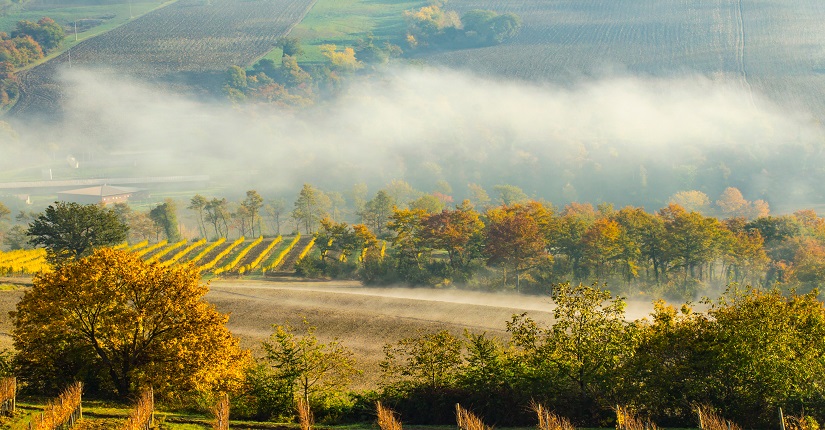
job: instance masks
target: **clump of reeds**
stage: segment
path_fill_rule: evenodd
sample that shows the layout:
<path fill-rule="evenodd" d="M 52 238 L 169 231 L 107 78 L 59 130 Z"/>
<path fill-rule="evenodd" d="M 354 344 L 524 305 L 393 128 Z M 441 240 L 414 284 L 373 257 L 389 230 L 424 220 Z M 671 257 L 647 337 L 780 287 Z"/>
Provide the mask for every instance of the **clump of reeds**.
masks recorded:
<path fill-rule="evenodd" d="M 57 399 L 48 403 L 44 412 L 37 418 L 33 418 L 31 428 L 34 430 L 53 430 L 67 423 L 73 424 L 75 420 L 80 418 L 79 413 L 81 404 L 82 390 L 82 384 L 78 382 L 71 385 L 59 395 Z"/>
<path fill-rule="evenodd" d="M 456 419 L 459 429 L 464 430 L 492 430 L 492 428 L 485 425 L 482 420 L 471 412 L 464 409 L 458 404 L 456 404 Z"/>
<path fill-rule="evenodd" d="M 395 412 L 390 409 L 383 406 L 380 402 L 376 402 L 377 416 L 377 424 L 381 430 L 402 430 L 402 425 Z"/>
<path fill-rule="evenodd" d="M 153 390 L 150 388 L 143 392 L 130 412 L 128 417 L 122 428 L 124 430 L 148 430 L 151 426 L 153 421 L 154 407 L 154 401 Z"/>
<path fill-rule="evenodd" d="M 228 394 L 224 393 L 219 396 L 217 403 L 212 407 L 211 411 L 215 419 L 212 424 L 212 430 L 229 430 L 229 398 Z"/>
<path fill-rule="evenodd" d="M 645 421 L 635 414 L 628 408 L 623 406 L 618 405 L 614 408 L 616 415 L 616 430 L 658 430 L 657 426 L 649 421 Z"/>
<path fill-rule="evenodd" d="M 301 430 L 312 430 L 314 423 L 314 418 L 309 405 L 307 401 L 303 398 L 299 398 L 296 403 L 296 406 Z"/>
<path fill-rule="evenodd" d="M 700 430 L 741 430 L 741 427 L 719 415 L 708 405 L 700 405 L 694 407 L 694 410 L 697 414 L 699 421 Z"/>
<path fill-rule="evenodd" d="M 537 414 L 538 420 L 537 428 L 540 430 L 575 430 L 575 428 L 567 418 L 558 415 L 552 412 L 542 405 L 534 402 L 530 406 L 533 411 Z"/>

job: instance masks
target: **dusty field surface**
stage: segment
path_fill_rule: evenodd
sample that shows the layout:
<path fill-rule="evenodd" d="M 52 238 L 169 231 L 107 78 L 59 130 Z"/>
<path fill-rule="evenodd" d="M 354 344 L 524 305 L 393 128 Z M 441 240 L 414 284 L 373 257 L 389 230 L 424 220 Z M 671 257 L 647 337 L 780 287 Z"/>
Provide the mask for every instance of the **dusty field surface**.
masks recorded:
<path fill-rule="evenodd" d="M 323 340 L 338 338 L 353 351 L 364 374 L 356 383 L 361 387 L 375 384 L 379 377 L 378 364 L 383 357 L 382 346 L 419 332 L 446 329 L 460 335 L 465 329 L 477 333 L 486 332 L 492 335 L 506 336 L 505 323 L 512 315 L 527 311 L 537 320 L 549 323 L 552 319 L 549 300 L 545 298 L 448 290 L 364 287 L 354 282 L 286 282 L 228 280 L 212 282 L 207 299 L 221 311 L 231 313 L 229 328 L 241 338 L 244 346 L 260 354 L 260 343 L 271 334 L 273 325 L 287 323 L 301 328 L 303 317 L 317 328 L 317 335 Z"/>
<path fill-rule="evenodd" d="M 513 315 L 525 312 L 544 325 L 552 322 L 552 305 L 548 297 L 527 296 L 455 290 L 365 287 L 356 282 L 337 281 L 327 282 L 309 282 L 297 280 L 260 281 L 246 280 L 213 280 L 206 299 L 222 312 L 230 313 L 229 327 L 234 334 L 240 337 L 243 347 L 251 349 L 258 357 L 261 353 L 261 342 L 267 339 L 272 332 L 273 325 L 289 324 L 302 330 L 302 319 L 317 327 L 317 336 L 325 342 L 337 337 L 355 353 L 359 368 L 365 373 L 354 382 L 357 388 L 373 387 L 380 379 L 379 363 L 383 357 L 382 346 L 425 331 L 447 329 L 459 336 L 466 330 L 474 332 L 506 337 L 505 324 Z M 11 347 L 11 323 L 8 315 L 22 296 L 28 280 L 0 278 L 0 285 L 12 286 L 0 290 L 0 349 Z M 640 318 L 652 308 L 649 304 L 631 303 L 628 318 Z"/>

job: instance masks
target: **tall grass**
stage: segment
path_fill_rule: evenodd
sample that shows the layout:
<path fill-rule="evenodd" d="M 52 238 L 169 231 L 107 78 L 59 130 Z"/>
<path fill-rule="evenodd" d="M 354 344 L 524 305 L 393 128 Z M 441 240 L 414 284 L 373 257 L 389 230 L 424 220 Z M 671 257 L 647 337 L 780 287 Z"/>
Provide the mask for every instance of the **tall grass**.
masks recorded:
<path fill-rule="evenodd" d="M 492 428 L 485 425 L 482 420 L 471 412 L 461 407 L 460 404 L 456 404 L 456 422 L 460 430 L 492 430 Z"/>
<path fill-rule="evenodd" d="M 617 405 L 614 410 L 616 414 L 616 430 L 658 430 L 657 426 L 649 421 L 645 421 L 635 414 L 628 408 L 623 406 Z"/>
<path fill-rule="evenodd" d="M 212 430 L 229 430 L 229 399 L 228 394 L 224 393 L 220 395 L 217 403 L 212 407 L 211 412 L 215 418 L 212 424 Z"/>
<path fill-rule="evenodd" d="M 568 419 L 552 412 L 540 404 L 535 402 L 531 404 L 531 409 L 537 414 L 538 422 L 537 428 L 540 430 L 575 430 L 575 428 Z"/>
<path fill-rule="evenodd" d="M 402 425 L 395 412 L 390 409 L 383 406 L 380 402 L 376 402 L 377 416 L 377 423 L 381 430 L 402 430 Z"/>
<path fill-rule="evenodd" d="M 150 388 L 143 392 L 130 412 L 128 417 L 122 428 L 124 430 L 146 430 L 150 429 L 153 423 L 154 405 L 154 401 L 153 390 Z"/>
<path fill-rule="evenodd" d="M 741 430 L 741 427 L 732 422 L 725 419 L 714 411 L 709 405 L 696 405 L 694 410 L 698 417 L 700 429 L 703 430 Z"/>
<path fill-rule="evenodd" d="M 54 430 L 67 423 L 73 425 L 75 420 L 79 419 L 82 415 L 81 408 L 82 386 L 81 382 L 76 382 L 61 393 L 57 399 L 48 403 L 44 412 L 37 418 L 32 419 L 31 430 Z"/>
<path fill-rule="evenodd" d="M 301 430 L 312 430 L 314 423 L 314 418 L 309 405 L 307 401 L 302 398 L 298 398 L 296 404 L 296 406 Z"/>
<path fill-rule="evenodd" d="M 0 380 L 0 413 L 7 412 L 14 412 L 15 408 L 16 394 L 16 377 L 6 377 L 1 379 Z"/>

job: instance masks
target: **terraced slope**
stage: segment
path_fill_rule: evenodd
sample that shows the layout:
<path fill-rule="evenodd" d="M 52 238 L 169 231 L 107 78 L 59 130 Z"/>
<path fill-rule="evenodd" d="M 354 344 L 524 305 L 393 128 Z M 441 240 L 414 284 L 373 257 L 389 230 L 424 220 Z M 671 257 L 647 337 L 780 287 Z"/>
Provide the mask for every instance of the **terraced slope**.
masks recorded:
<path fill-rule="evenodd" d="M 245 65 L 268 52 L 278 38 L 287 34 L 308 12 L 316 0 L 182 0 L 145 15 L 127 24 L 98 37 L 88 40 L 53 60 L 22 74 L 23 97 L 11 111 L 12 115 L 53 115 L 59 113 L 61 95 L 65 90 L 58 82 L 56 73 L 64 67 L 83 67 L 109 69 L 115 73 L 163 83 L 183 91 L 208 95 L 220 87 L 225 69 L 233 64 Z"/>
<path fill-rule="evenodd" d="M 438 53 L 425 57 L 432 62 L 481 73 L 568 84 L 589 76 L 620 74 L 663 76 L 699 74 L 764 94 L 787 106 L 802 107 L 825 116 L 825 30 L 825 3 L 818 0 L 785 1 L 781 0 L 514 0 L 503 2 L 496 0 L 451 1 L 448 6 L 462 11 L 478 8 L 517 13 L 525 24 L 516 38 L 500 46 Z"/>

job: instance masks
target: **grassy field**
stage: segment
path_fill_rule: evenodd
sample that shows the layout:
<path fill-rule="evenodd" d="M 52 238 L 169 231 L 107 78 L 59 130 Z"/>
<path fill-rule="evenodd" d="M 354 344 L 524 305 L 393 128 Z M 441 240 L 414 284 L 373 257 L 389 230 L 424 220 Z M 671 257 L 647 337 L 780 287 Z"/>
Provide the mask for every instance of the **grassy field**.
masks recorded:
<path fill-rule="evenodd" d="M 324 60 L 318 46 L 325 44 L 334 44 L 340 47 L 353 45 L 359 38 L 363 38 L 370 32 L 379 39 L 398 44 L 406 31 L 402 13 L 408 9 L 420 8 L 429 2 L 420 0 L 318 0 L 303 20 L 291 30 L 289 36 L 299 38 L 302 42 L 305 52 L 300 61 L 306 63 L 317 63 Z M 281 56 L 281 49 L 274 49 L 264 57 L 279 61 Z"/>
<path fill-rule="evenodd" d="M 43 17 L 49 17 L 64 27 L 67 37 L 60 48 L 50 53 L 43 59 L 28 65 L 20 70 L 27 70 L 49 61 L 86 40 L 100 35 L 127 23 L 151 11 L 170 3 L 176 0 L 163 0 L 161 1 L 140 1 L 87 6 L 69 5 L 65 6 L 59 5 L 38 6 L 32 5 L 5 16 L 0 16 L 0 32 L 11 33 L 15 28 L 17 22 L 21 20 L 36 21 Z"/>

